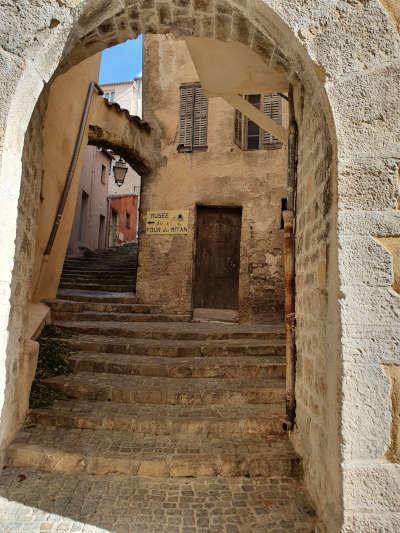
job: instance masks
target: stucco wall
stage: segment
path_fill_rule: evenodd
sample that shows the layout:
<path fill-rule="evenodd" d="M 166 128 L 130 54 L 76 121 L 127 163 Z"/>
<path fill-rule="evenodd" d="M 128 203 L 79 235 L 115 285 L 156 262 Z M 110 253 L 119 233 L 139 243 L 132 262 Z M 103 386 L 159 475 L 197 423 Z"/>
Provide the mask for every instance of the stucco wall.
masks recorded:
<path fill-rule="evenodd" d="M 80 247 L 84 247 L 95 249 L 99 247 L 100 216 L 104 216 L 104 236 L 101 247 L 104 247 L 106 240 L 106 228 L 108 209 L 108 187 L 111 165 L 111 159 L 105 151 L 99 151 L 96 147 L 88 146 L 84 150 L 84 156 L 78 191 L 76 201 L 75 211 L 72 229 L 67 251 L 67 255 L 77 255 L 81 252 Z M 81 208 L 83 191 L 88 195 L 88 200 L 86 224 L 82 221 L 82 230 L 80 231 L 82 209 Z M 104 182 L 103 183 L 101 175 L 103 165 L 105 168 Z"/>
<path fill-rule="evenodd" d="M 241 320 L 282 319 L 283 297 L 282 233 L 281 228 L 281 199 L 286 196 L 286 149 L 247 151 L 241 150 L 234 142 L 234 109 L 220 98 L 209 98 L 208 121 L 208 150 L 203 152 L 177 153 L 177 143 L 179 112 L 180 84 L 199 80 L 184 41 L 178 41 L 171 36 L 148 36 L 144 38 L 143 56 L 144 108 L 145 117 L 157 121 L 161 132 L 162 156 L 166 158 L 165 163 L 157 172 L 143 180 L 141 209 L 142 221 L 149 209 L 190 209 L 190 230 L 188 235 L 177 236 L 140 234 L 138 285 L 138 296 L 142 301 L 163 302 L 171 311 L 186 313 L 192 309 L 192 293 L 196 204 L 223 206 L 243 206 L 242 219 L 239 306 Z M 287 122 L 287 105 L 283 100 L 284 122 Z"/>
<path fill-rule="evenodd" d="M 43 169 L 37 238 L 36 242 L 33 281 L 33 300 L 37 301 L 54 296 L 54 291 L 58 284 L 64 258 L 67 248 L 73 221 L 80 178 L 85 152 L 85 145 L 81 149 L 69 196 L 65 207 L 61 223 L 61 228 L 56 237 L 50 258 L 44 262 L 43 257 L 65 181 L 68 168 L 70 163 L 88 88 L 90 81 L 97 80 L 100 61 L 100 55 L 96 55 L 75 66 L 66 73 L 56 78 L 50 88 L 48 104 L 43 123 Z"/>
<path fill-rule="evenodd" d="M 137 234 L 137 225 L 138 203 L 138 197 L 134 195 L 122 195 L 120 196 L 114 196 L 110 198 L 110 208 L 118 213 L 118 217 L 117 240 L 118 244 L 128 243 L 136 240 Z M 127 226 L 126 213 L 130 214 L 129 226 Z"/>

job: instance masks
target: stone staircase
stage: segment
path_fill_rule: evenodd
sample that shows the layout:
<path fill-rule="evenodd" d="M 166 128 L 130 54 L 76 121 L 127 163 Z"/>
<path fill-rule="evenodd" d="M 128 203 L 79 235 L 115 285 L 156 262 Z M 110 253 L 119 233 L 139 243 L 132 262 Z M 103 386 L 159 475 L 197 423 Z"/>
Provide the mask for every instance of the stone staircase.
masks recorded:
<path fill-rule="evenodd" d="M 137 244 L 133 243 L 94 251 L 86 250 L 83 256 L 79 257 L 67 257 L 65 260 L 61 278 L 59 288 L 63 290 L 99 291 L 112 292 L 135 292 L 136 286 L 137 256 Z"/>
<path fill-rule="evenodd" d="M 74 370 L 72 374 L 46 378 L 44 382 L 61 391 L 70 399 L 56 401 L 51 408 L 30 410 L 28 426 L 8 449 L 9 464 L 64 472 L 81 471 L 91 474 L 120 473 L 132 475 L 162 477 L 233 476 L 298 476 L 299 462 L 283 429 L 285 419 L 284 342 L 282 327 L 275 325 L 259 326 L 161 321 L 162 314 L 157 306 L 127 303 L 122 296 L 118 302 L 61 300 L 50 302 L 55 327 L 68 335 L 57 340 L 71 351 L 69 361 Z M 121 321 L 121 306 L 130 310 L 125 321 Z M 142 321 L 145 315 L 148 319 L 156 316 L 156 321 Z M 107 318 L 101 321 L 102 309 Z"/>
<path fill-rule="evenodd" d="M 25 425 L 7 451 L 6 496 L 14 498 L 22 492 L 17 480 L 28 477 L 25 482 L 24 504 L 32 500 L 31 493 L 44 483 L 63 484 L 61 505 L 73 516 L 66 502 L 71 501 L 77 486 L 85 486 L 81 499 L 91 486 L 114 487 L 118 494 L 105 503 L 109 513 L 106 518 L 100 511 L 91 522 L 114 529 L 114 525 L 129 515 L 130 525 L 120 531 L 260 531 L 314 531 L 316 520 L 301 482 L 301 465 L 283 428 L 285 420 L 285 343 L 283 327 L 279 324 L 261 324 L 195 323 L 187 316 L 171 316 L 161 306 L 138 303 L 134 295 L 116 294 L 114 281 L 112 294 L 97 294 L 99 277 L 79 285 L 84 292 L 73 292 L 74 285 L 49 302 L 53 325 L 60 334 L 54 340 L 68 349 L 72 373 L 43 379 L 48 386 L 64 393 L 63 399 L 58 399 L 50 407 L 31 409 Z M 125 510 L 118 507 L 119 494 L 136 493 L 143 498 L 151 489 L 157 508 L 159 499 L 165 499 L 164 515 L 155 515 L 150 505 L 145 515 L 141 509 L 132 510 L 130 499 Z M 194 525 L 192 529 L 183 526 L 186 515 L 185 499 L 173 499 L 189 490 Z M 213 496 L 221 499 L 215 510 L 212 505 Z M 77 514 L 80 520 L 87 519 L 88 513 Z M 167 528 L 171 524 L 182 524 L 178 529 Z M 111 250 L 109 266 L 116 258 Z M 68 272 L 71 264 L 68 259 L 64 272 Z M 140 524 L 136 530 L 132 525 L 138 519 Z M 224 516 L 228 507 L 232 517 Z M 132 250 L 126 252 L 126 257 L 132 257 Z M 91 272 L 96 270 L 92 259 Z M 243 516 L 243 501 L 247 517 Z M 201 507 L 205 497 L 208 504 Z M 94 293 L 87 292 L 94 285 Z"/>

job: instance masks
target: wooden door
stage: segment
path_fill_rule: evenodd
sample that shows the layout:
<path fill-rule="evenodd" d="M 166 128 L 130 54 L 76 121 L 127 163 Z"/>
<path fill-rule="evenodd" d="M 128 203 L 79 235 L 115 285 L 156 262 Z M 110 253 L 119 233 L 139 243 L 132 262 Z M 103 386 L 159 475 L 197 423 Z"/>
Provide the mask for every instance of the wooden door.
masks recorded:
<path fill-rule="evenodd" d="M 224 309 L 237 309 L 239 284 L 241 226 L 242 208 L 214 207 L 199 207 L 197 212 L 196 252 L 195 261 L 195 271 L 193 300 L 195 308 Z"/>

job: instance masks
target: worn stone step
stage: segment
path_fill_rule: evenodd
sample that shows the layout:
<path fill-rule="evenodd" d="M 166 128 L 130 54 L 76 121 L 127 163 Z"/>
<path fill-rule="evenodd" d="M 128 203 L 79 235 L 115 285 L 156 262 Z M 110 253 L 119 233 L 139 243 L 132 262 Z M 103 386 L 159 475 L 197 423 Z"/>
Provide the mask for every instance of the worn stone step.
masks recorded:
<path fill-rule="evenodd" d="M 198 438 L 174 438 L 168 436 L 84 429 L 66 429 L 37 426 L 19 434 L 7 451 L 7 465 L 17 467 L 36 467 L 46 471 L 69 472 L 85 472 L 92 475 L 115 474 L 161 478 L 217 476 L 230 477 L 244 476 L 248 477 L 295 476 L 299 474 L 299 461 L 287 438 L 254 438 L 226 439 L 210 438 L 202 440 Z"/>
<path fill-rule="evenodd" d="M 51 315 L 53 320 L 58 322 L 63 321 L 83 321 L 104 322 L 104 321 L 117 323 L 136 322 L 174 322 L 191 321 L 191 315 L 158 314 L 152 313 L 134 313 L 130 314 L 126 313 L 116 313 L 96 312 L 74 312 L 58 311 L 54 310 Z"/>
<path fill-rule="evenodd" d="M 137 297 L 135 293 L 131 291 L 128 291 L 124 293 L 117 292 L 97 291 L 88 291 L 73 289 L 65 289 L 59 288 L 57 292 L 57 299 L 80 302 L 93 303 L 109 303 L 132 304 L 137 303 Z"/>
<path fill-rule="evenodd" d="M 193 323 L 135 324 L 114 324 L 99 321 L 95 323 L 88 321 L 54 321 L 54 325 L 62 329 L 66 329 L 75 335 L 101 335 L 111 337 L 141 339 L 139 338 L 173 340 L 224 340 L 235 339 L 244 341 L 248 339 L 261 341 L 262 340 L 278 339 L 282 341 L 284 336 L 281 326 L 263 326 L 220 324 L 201 324 Z"/>
<path fill-rule="evenodd" d="M 93 271 L 104 270 L 109 270 L 114 269 L 117 271 L 136 271 L 137 267 L 136 261 L 136 257 L 134 258 L 130 258 L 126 260 L 110 261 L 94 260 L 96 261 L 85 261 L 79 260 L 72 262 L 73 261 L 64 263 L 63 267 L 63 271 L 70 269 L 75 269 L 78 271 L 84 272 L 92 269 Z"/>
<path fill-rule="evenodd" d="M 75 289 L 87 291 L 95 291 L 118 292 L 126 292 L 130 291 L 134 292 L 135 286 L 134 284 L 126 284 L 124 283 L 120 284 L 116 283 L 112 285 L 103 283 L 99 284 L 93 283 L 64 282 L 63 282 L 62 281 L 58 287 L 65 289 Z"/>
<path fill-rule="evenodd" d="M 135 265 L 128 264 L 122 263 L 104 263 L 100 264 L 94 263 L 87 263 L 85 264 L 72 264 L 64 265 L 62 273 L 64 274 L 68 273 L 80 275 L 87 274 L 98 274 L 103 272 L 110 274 L 114 273 L 117 275 L 136 274 L 137 269 Z"/>
<path fill-rule="evenodd" d="M 112 268 L 108 269 L 91 270 L 86 268 L 83 269 L 71 269 L 63 270 L 62 274 L 62 278 L 65 279 L 73 277 L 74 279 L 79 278 L 97 278 L 103 276 L 106 278 L 118 279 L 122 279 L 128 277 L 131 279 L 136 279 L 136 272 L 130 269 L 118 270 Z"/>
<path fill-rule="evenodd" d="M 81 313 L 89 312 L 102 313 L 132 314 L 136 313 L 143 314 L 161 314 L 163 311 L 162 306 L 158 305 L 152 305 L 136 303 L 123 303 L 103 301 L 79 301 L 63 299 L 46 300 L 52 311 L 62 312 Z"/>
<path fill-rule="evenodd" d="M 76 372 L 95 372 L 117 374 L 162 377 L 175 377 L 185 378 L 189 377 L 204 378 L 285 378 L 285 357 L 270 356 L 262 357 L 211 357 L 172 358 L 100 353 L 80 352 L 69 357 L 69 361 Z"/>
<path fill-rule="evenodd" d="M 279 378 L 271 379 L 247 379 L 165 378 L 137 376 L 129 376 L 101 373 L 80 372 L 64 376 L 59 376 L 43 379 L 42 382 L 47 384 L 73 398 L 120 402 L 122 403 L 188 405 L 208 405 L 223 404 L 227 406 L 249 404 L 256 404 L 279 403 L 285 401 L 285 381 Z"/>
<path fill-rule="evenodd" d="M 128 266 L 135 268 L 136 264 L 137 254 L 132 255 L 116 256 L 111 256 L 80 258 L 72 258 L 65 261 L 63 267 L 75 266 L 80 267 L 80 266 L 93 265 L 100 268 L 104 265 L 114 265 L 118 267 L 119 265 Z"/>
<path fill-rule="evenodd" d="M 281 356 L 285 355 L 285 342 L 281 340 L 251 340 L 236 339 L 207 341 L 209 340 L 195 341 L 163 340 L 147 338 L 141 339 L 128 338 L 124 339 L 105 336 L 80 335 L 72 338 L 57 338 L 53 340 L 65 346 L 74 352 L 84 351 L 89 352 L 113 353 L 149 356 L 176 357 L 223 357 L 246 356 L 265 356 L 272 355 Z"/>
<path fill-rule="evenodd" d="M 140 405 L 97 401 L 72 400 L 62 401 L 58 400 L 51 408 L 32 409 L 29 414 L 29 423 L 72 428 L 80 428 L 122 431 L 159 435 L 188 436 L 196 436 L 200 438 L 217 437 L 234 437 L 254 435 L 263 436 L 282 433 L 283 424 L 285 420 L 285 406 L 284 402 L 272 404 L 229 406 L 220 405 L 200 406 L 164 405 L 144 404 Z"/>
<path fill-rule="evenodd" d="M 103 271 L 91 272 L 86 271 L 82 272 L 62 272 L 62 280 L 68 281 L 71 280 L 80 280 L 82 281 L 93 280 L 97 282 L 98 280 L 111 281 L 125 282 L 128 281 L 128 282 L 135 278 L 135 274 L 130 271 L 116 274 L 115 272 L 109 271 Z"/>

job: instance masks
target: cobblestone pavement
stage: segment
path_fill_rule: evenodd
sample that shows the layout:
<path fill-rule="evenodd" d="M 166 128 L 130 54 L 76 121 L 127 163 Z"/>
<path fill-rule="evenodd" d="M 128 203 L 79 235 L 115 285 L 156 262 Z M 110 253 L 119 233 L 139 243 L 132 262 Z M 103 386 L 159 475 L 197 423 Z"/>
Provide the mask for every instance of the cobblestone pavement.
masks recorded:
<path fill-rule="evenodd" d="M 301 485 L 291 478 L 235 479 L 210 478 L 186 479 L 153 479 L 124 476 L 92 476 L 71 474 L 46 473 L 26 468 L 6 468 L 0 476 L 0 533 L 40 533 L 44 532 L 71 533 L 92 533 L 101 531 L 143 533 L 251 533 L 313 532 L 315 528 L 315 516 Z"/>

